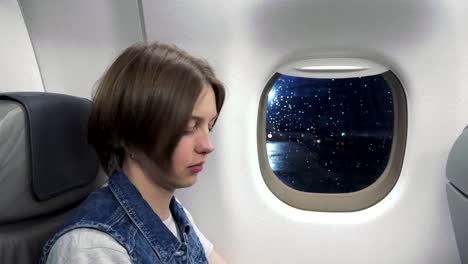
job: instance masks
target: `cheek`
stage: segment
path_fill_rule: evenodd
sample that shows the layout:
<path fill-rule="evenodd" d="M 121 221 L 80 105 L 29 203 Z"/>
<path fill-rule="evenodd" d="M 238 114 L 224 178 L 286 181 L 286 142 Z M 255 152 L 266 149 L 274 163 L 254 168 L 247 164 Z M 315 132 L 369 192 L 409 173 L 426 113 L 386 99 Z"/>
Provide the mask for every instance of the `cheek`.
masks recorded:
<path fill-rule="evenodd" d="M 191 161 L 192 154 L 193 148 L 191 141 L 186 138 L 182 138 L 177 145 L 174 151 L 174 153 L 172 159 L 173 165 L 178 166 L 187 166 L 186 162 L 187 163 Z"/>

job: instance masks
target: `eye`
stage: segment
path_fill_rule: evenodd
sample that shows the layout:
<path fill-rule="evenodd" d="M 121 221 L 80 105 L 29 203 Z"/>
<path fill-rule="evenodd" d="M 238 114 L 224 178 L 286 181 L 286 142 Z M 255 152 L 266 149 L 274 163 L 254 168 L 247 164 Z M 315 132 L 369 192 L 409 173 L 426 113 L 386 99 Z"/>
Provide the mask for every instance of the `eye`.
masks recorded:
<path fill-rule="evenodd" d="M 184 134 L 187 135 L 192 134 L 196 131 L 197 127 L 195 126 L 191 126 L 189 127 L 188 127 L 184 130 Z"/>
<path fill-rule="evenodd" d="M 187 125 L 184 131 L 184 134 L 187 135 L 194 133 L 196 131 L 198 124 L 195 120 L 190 120 Z"/>
<path fill-rule="evenodd" d="M 209 133 L 210 132 L 212 132 L 214 128 L 215 122 L 211 122 L 208 126 Z"/>
<path fill-rule="evenodd" d="M 212 132 L 214 128 L 217 118 L 213 118 L 209 123 L 208 126 L 209 132 Z"/>

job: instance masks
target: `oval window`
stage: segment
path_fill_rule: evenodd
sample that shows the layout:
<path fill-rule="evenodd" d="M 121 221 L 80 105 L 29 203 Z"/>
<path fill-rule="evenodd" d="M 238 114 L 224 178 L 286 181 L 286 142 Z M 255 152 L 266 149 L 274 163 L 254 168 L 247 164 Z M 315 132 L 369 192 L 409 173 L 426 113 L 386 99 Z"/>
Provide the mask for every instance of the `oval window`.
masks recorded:
<path fill-rule="evenodd" d="M 263 92 L 259 109 L 258 138 L 259 159 L 263 177 L 268 186 L 276 196 L 288 204 L 301 209 L 325 211 L 353 211 L 363 209 L 376 203 L 388 194 L 398 179 L 403 159 L 406 136 L 406 100 L 402 86 L 394 74 L 383 66 L 361 59 L 335 59 L 308 60 L 292 63 L 282 67 L 274 74 L 267 84 Z"/>

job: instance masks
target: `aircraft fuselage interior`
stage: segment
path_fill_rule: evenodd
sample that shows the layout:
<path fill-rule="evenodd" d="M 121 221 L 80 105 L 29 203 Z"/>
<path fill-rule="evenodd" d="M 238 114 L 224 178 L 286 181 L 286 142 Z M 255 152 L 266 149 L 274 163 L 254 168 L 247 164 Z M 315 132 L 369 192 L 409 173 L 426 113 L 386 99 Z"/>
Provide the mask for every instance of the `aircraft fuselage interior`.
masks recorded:
<path fill-rule="evenodd" d="M 124 49 L 137 42 L 159 41 L 172 44 L 208 62 L 226 87 L 226 99 L 210 139 L 215 147 L 193 187 L 176 190 L 176 197 L 190 211 L 199 228 L 227 263 L 420 264 L 468 264 L 468 129 L 468 1 L 450 0 L 246 0 L 228 1 L 92 0 L 68 1 L 0 0 L 0 9 L 0 150 L 0 263 L 37 263 L 43 244 L 62 222 L 65 215 L 91 192 L 106 183 L 107 179 L 87 145 L 84 137 L 96 84 L 109 66 Z"/>

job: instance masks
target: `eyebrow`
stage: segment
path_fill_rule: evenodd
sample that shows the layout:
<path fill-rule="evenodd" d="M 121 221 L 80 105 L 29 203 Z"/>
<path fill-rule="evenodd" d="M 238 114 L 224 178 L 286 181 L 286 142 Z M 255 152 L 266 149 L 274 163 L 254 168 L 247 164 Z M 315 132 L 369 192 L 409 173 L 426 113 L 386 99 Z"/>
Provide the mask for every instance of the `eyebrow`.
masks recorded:
<path fill-rule="evenodd" d="M 203 117 L 197 116 L 192 115 L 191 118 L 191 119 L 195 120 L 199 122 L 203 121 L 204 119 Z M 212 118 L 211 118 L 209 122 L 215 121 L 218 117 L 218 114 L 217 114 Z"/>

